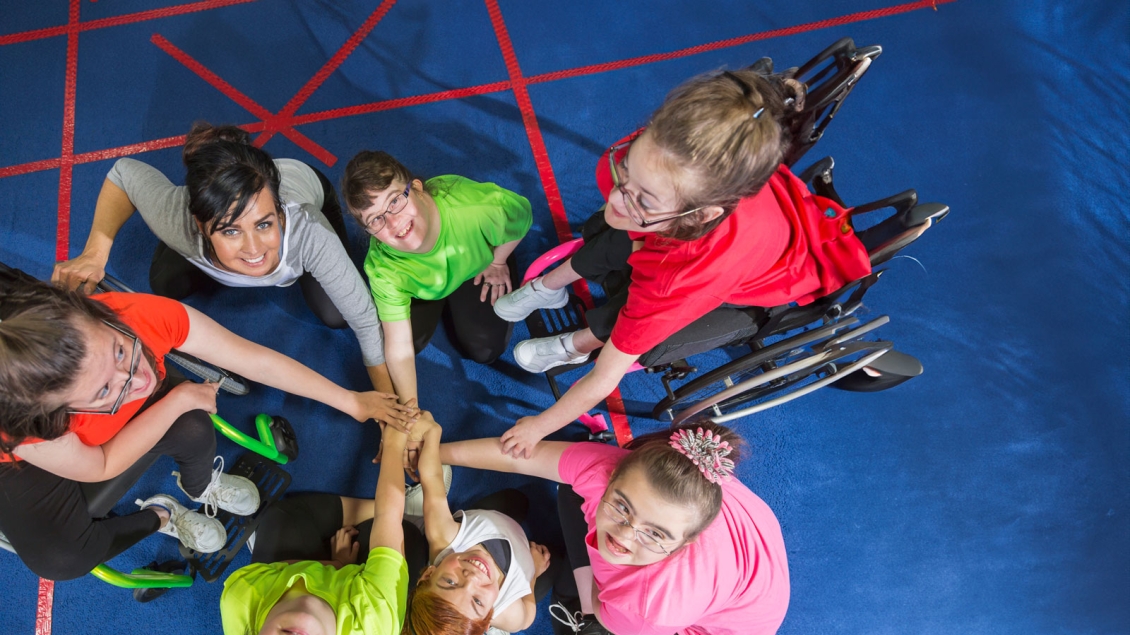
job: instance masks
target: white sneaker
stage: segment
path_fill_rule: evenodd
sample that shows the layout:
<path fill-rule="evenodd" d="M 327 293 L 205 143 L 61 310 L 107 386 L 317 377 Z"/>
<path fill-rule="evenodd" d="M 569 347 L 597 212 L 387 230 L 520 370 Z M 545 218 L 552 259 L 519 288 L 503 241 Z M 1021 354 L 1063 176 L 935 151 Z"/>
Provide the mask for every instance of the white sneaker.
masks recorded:
<path fill-rule="evenodd" d="M 562 335 L 525 340 L 515 345 L 513 352 L 515 360 L 523 369 L 533 373 L 539 373 L 558 366 L 587 362 L 590 353 L 572 353 L 565 347 L 564 338 L 571 337 L 573 333 L 567 333 Z"/>
<path fill-rule="evenodd" d="M 231 475 L 223 473 L 224 461 L 222 456 L 216 456 L 214 462 L 214 467 L 210 483 L 199 497 L 188 496 L 195 502 L 204 504 L 205 513 L 209 517 L 215 517 L 218 508 L 240 516 L 247 516 L 256 512 L 261 501 L 256 485 L 245 477 Z M 177 470 L 171 473 L 176 476 L 178 486 L 185 491 L 181 483 L 181 475 Z"/>
<path fill-rule="evenodd" d="M 156 506 L 166 509 L 170 515 L 170 519 L 158 532 L 177 538 L 186 547 L 200 553 L 213 553 L 223 548 L 227 539 L 226 531 L 222 523 L 218 520 L 187 509 L 169 495 L 158 494 L 143 501 L 139 499 L 134 502 L 142 509 Z"/>
<path fill-rule="evenodd" d="M 423 490 L 421 484 L 416 484 L 406 489 L 405 501 L 404 516 L 423 517 Z M 452 468 L 448 465 L 442 465 L 443 476 L 445 491 L 445 496 L 450 490 L 452 479 Z"/>
<path fill-rule="evenodd" d="M 543 278 L 540 277 L 503 296 L 496 301 L 493 308 L 496 314 L 501 318 L 509 322 L 520 322 L 536 310 L 543 308 L 561 308 L 568 303 L 569 296 L 567 288 L 551 290 L 545 288 L 540 284 Z"/>

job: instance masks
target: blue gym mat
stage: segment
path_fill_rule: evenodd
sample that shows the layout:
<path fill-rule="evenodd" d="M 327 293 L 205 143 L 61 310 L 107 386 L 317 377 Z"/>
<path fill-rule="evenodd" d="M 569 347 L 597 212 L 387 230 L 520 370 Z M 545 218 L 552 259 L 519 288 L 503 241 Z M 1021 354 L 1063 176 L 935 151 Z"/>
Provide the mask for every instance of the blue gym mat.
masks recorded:
<path fill-rule="evenodd" d="M 773 57 L 779 68 L 799 64 L 843 35 L 885 50 L 802 166 L 831 154 L 840 192 L 852 205 L 914 187 L 922 200 L 948 203 L 953 213 L 905 253 L 868 297 L 868 307 L 893 319 L 880 333 L 923 362 L 926 374 L 888 392 L 867 395 L 827 390 L 735 423 L 753 449 L 737 472 L 779 515 L 788 549 L 793 599 L 780 633 L 1124 634 L 1130 632 L 1130 217 L 1126 210 L 1130 84 L 1130 7 L 1125 2 L 828 0 L 823 2 L 521 0 L 369 1 L 2 0 L 0 4 L 0 260 L 46 278 L 55 260 L 82 252 L 101 182 L 116 157 L 135 156 L 183 182 L 179 139 L 195 120 L 240 124 L 265 135 L 268 153 L 308 161 L 337 182 L 348 159 L 362 148 L 387 150 L 421 175 L 459 174 L 519 191 L 533 203 L 536 224 L 516 254 L 523 266 L 558 241 L 554 213 L 575 227 L 601 203 L 592 171 L 602 149 L 643 123 L 668 90 L 695 73 Z M 91 576 L 44 587 L 13 555 L 0 551 L 0 631 L 7 633 L 219 633 L 219 584 L 198 583 L 143 605 Z M 440 330 L 418 361 L 421 402 L 444 424 L 447 439 L 493 436 L 552 402 L 545 380 L 520 370 L 509 355 L 491 368 L 460 359 Z M 372 496 L 377 431 L 321 406 L 259 387 L 247 398 L 220 397 L 221 414 L 247 431 L 256 412 L 286 415 L 303 444 L 291 488 Z M 345 386 L 362 389 L 368 382 L 351 332 L 322 328 L 295 288 L 227 289 L 187 301 L 245 337 L 281 350 Z M 556 539 L 552 487 L 534 480 L 456 469 L 452 507 L 504 486 L 519 486 L 534 502 L 534 538 Z M 156 239 L 135 216 L 118 237 L 108 269 L 142 290 Z M 663 393 L 657 377 L 637 372 L 620 385 L 635 435 L 664 425 L 642 415 Z M 122 571 L 176 555 L 175 541 L 156 534 L 109 563 Z M 177 488 L 164 458 L 123 501 Z M 707 368 L 729 355 L 717 351 L 690 361 Z M 531 633 L 551 633 L 544 605 Z M 220 451 L 233 462 L 239 450 L 221 439 Z M 558 436 L 579 439 L 584 431 L 573 425 Z M 365 235 L 349 227 L 359 255 Z"/>

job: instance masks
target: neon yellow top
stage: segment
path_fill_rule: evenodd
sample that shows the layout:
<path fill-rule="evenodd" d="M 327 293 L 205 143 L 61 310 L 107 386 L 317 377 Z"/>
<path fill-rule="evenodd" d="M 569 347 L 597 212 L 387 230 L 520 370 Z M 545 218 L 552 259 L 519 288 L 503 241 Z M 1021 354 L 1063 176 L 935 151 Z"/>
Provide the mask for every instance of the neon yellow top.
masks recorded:
<path fill-rule="evenodd" d="M 386 547 L 379 547 L 370 551 L 366 563 L 359 565 L 349 565 L 340 569 L 312 561 L 293 563 L 257 563 L 246 566 L 233 573 L 225 583 L 220 602 L 222 624 L 225 635 L 243 635 L 260 632 L 269 612 L 286 592 L 301 578 L 308 592 L 327 602 L 336 614 L 337 635 L 395 635 L 400 633 L 405 616 L 408 577 L 407 564 L 401 553 Z"/>
<path fill-rule="evenodd" d="M 372 237 L 364 266 L 380 320 L 385 322 L 409 319 L 411 299 L 434 300 L 445 298 L 463 283 L 481 273 L 492 261 L 494 247 L 523 238 L 532 224 L 532 208 L 526 198 L 491 183 L 480 183 L 459 176 L 449 175 L 428 179 L 426 188 L 435 201 L 440 219 L 440 232 L 433 250 L 422 254 L 414 254 L 393 250 Z"/>

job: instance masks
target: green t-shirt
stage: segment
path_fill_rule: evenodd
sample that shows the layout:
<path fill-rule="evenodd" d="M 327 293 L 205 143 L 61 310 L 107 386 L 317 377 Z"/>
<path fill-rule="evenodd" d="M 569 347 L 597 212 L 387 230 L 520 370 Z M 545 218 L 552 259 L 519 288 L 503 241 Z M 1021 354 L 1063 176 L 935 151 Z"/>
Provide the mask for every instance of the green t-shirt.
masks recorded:
<path fill-rule="evenodd" d="M 491 183 L 479 183 L 459 176 L 450 175 L 431 178 L 425 186 L 435 200 L 440 220 L 440 229 L 436 244 L 431 251 L 419 255 L 397 251 L 372 238 L 364 266 L 380 320 L 385 322 L 409 319 L 411 299 L 434 300 L 446 297 L 462 284 L 485 270 L 492 260 L 494 247 L 523 238 L 532 224 L 531 206 L 526 198 Z"/>
<path fill-rule="evenodd" d="M 327 602 L 336 614 L 337 635 L 396 635 L 400 633 L 405 616 L 408 578 L 407 564 L 401 553 L 386 547 L 379 547 L 370 551 L 366 563 L 359 565 L 350 565 L 339 569 L 313 561 L 293 563 L 259 563 L 246 566 L 233 573 L 225 583 L 220 603 L 223 630 L 225 635 L 248 635 L 260 632 L 269 612 L 286 592 L 302 577 L 308 592 Z"/>

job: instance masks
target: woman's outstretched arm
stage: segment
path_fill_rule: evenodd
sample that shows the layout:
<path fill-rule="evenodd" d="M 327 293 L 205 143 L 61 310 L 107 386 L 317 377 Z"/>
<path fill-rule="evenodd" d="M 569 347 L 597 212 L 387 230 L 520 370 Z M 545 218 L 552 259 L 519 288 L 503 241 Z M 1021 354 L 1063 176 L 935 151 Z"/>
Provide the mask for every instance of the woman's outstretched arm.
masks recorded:
<path fill-rule="evenodd" d="M 300 363 L 284 355 L 238 336 L 195 309 L 185 306 L 189 319 L 189 334 L 180 350 L 250 379 L 295 395 L 309 398 L 323 403 L 349 415 L 358 421 L 376 419 L 408 430 L 414 418 L 414 408 L 397 404 L 395 395 L 375 392 L 354 392 L 341 387 Z"/>
<path fill-rule="evenodd" d="M 78 257 L 56 264 L 51 281 L 69 289 L 75 289 L 88 294 L 94 292 L 96 285 L 105 277 L 105 268 L 117 233 L 134 212 L 135 208 L 125 191 L 106 178 L 104 182 L 96 203 L 93 221 L 84 250 Z"/>
<path fill-rule="evenodd" d="M 564 483 L 557 468 L 563 452 L 574 444 L 566 442 L 554 441 L 538 443 L 534 448 L 530 460 L 518 459 L 501 453 L 501 444 L 497 437 L 440 444 L 440 461 L 445 464 L 488 470 L 528 475 Z"/>

